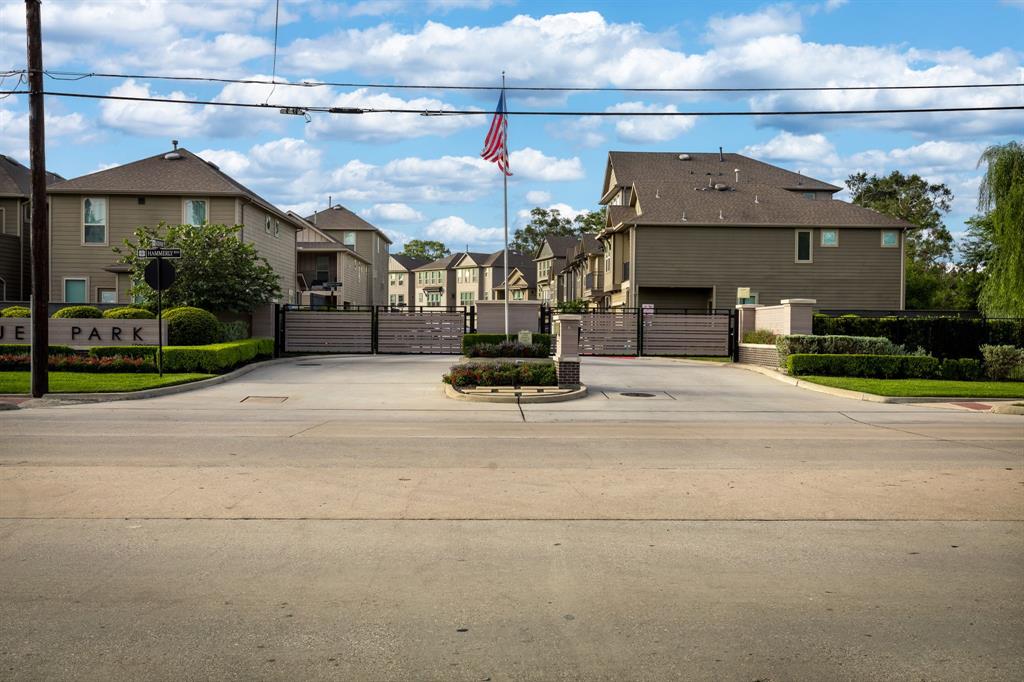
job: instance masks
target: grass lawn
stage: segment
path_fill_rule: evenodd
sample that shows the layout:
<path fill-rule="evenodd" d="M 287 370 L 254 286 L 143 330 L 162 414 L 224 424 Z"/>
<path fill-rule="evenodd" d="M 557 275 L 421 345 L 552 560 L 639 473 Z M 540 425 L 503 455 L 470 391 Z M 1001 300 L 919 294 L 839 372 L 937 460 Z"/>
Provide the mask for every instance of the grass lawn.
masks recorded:
<path fill-rule="evenodd" d="M 210 377 L 214 375 L 196 373 L 184 374 L 166 374 L 161 378 L 158 374 L 138 373 L 113 373 L 49 372 L 50 393 L 124 392 L 182 384 Z M 30 389 L 30 373 L 26 371 L 0 372 L 0 394 L 28 394 Z"/>
<path fill-rule="evenodd" d="M 796 378 L 827 386 L 874 394 L 883 396 L 906 397 L 959 397 L 982 398 L 1016 398 L 1024 396 L 1024 382 L 988 381 L 964 381 L 921 379 L 878 379 L 843 377 L 800 376 Z"/>

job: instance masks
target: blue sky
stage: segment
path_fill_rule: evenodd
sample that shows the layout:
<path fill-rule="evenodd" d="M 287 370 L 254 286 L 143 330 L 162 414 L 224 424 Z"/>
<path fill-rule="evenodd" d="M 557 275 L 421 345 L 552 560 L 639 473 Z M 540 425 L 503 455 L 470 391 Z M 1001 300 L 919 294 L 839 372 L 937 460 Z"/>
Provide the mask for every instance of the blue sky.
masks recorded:
<path fill-rule="evenodd" d="M 282 0 L 276 75 L 282 80 L 472 85 L 497 84 L 504 68 L 512 85 L 696 87 L 913 84 L 1024 82 L 1024 1 L 882 2 L 827 0 L 800 3 L 550 2 L 450 0 L 337 2 Z M 279 205 L 305 213 L 327 205 L 328 196 L 365 216 L 401 241 L 413 237 L 442 239 L 452 248 L 497 249 L 501 238 L 501 181 L 496 168 L 478 158 L 488 117 L 354 116 L 313 115 L 311 122 L 270 111 L 49 98 L 47 102 L 48 166 L 68 178 L 162 152 L 173 137 Z M 858 117 L 629 118 L 513 117 L 509 127 L 511 151 L 510 218 L 514 228 L 532 206 L 557 207 L 567 214 L 597 207 L 607 150 L 712 151 L 720 146 L 839 184 L 852 172 L 916 172 L 949 185 L 957 197 L 947 224 L 957 234 L 975 207 L 978 179 L 977 158 L 986 145 L 1024 137 L 1024 113 L 1016 112 Z M 178 2 L 48 0 L 43 15 L 45 67 L 54 70 L 269 78 L 273 67 L 274 0 Z M 998 90 L 687 96 L 644 93 L 601 93 L 532 97 L 511 93 L 509 109 L 648 111 L 815 109 L 1024 104 L 1024 87 Z M 492 109 L 497 93 L 330 87 L 307 88 L 91 78 L 72 82 L 47 81 L 47 89 L 283 105 Z M 18 0 L 0 3 L 0 69 L 24 68 L 24 3 Z M 26 99 L 0 99 L 0 151 L 27 160 Z"/>

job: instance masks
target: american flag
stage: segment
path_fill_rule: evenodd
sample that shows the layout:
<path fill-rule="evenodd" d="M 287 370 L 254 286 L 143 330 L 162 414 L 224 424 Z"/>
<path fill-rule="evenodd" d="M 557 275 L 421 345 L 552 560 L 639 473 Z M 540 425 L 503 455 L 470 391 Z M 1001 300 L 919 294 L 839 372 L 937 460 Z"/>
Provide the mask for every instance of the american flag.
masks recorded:
<path fill-rule="evenodd" d="M 508 176 L 512 175 L 509 169 L 509 161 L 507 143 L 507 114 L 504 89 L 502 90 L 496 111 L 489 130 L 485 138 L 484 147 L 480 155 L 486 160 L 497 163 L 500 170 Z"/>

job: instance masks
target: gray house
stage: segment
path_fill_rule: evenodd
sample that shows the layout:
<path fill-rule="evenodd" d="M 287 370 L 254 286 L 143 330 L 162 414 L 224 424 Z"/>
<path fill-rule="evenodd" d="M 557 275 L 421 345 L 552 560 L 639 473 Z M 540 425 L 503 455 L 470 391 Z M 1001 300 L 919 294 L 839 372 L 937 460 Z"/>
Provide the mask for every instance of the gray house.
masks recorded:
<path fill-rule="evenodd" d="M 0 154 L 0 301 L 28 301 L 31 294 L 31 240 L 30 227 L 31 205 L 31 170 L 10 156 Z M 59 175 L 47 172 L 47 184 L 64 180 Z"/>
<path fill-rule="evenodd" d="M 335 241 L 341 244 L 368 261 L 369 265 L 368 276 L 368 305 L 388 305 L 389 249 L 392 241 L 384 232 L 348 209 L 340 205 L 332 205 L 325 209 L 317 212 L 304 219 Z"/>
<path fill-rule="evenodd" d="M 403 307 L 416 304 L 416 287 L 414 270 L 426 264 L 429 261 L 409 257 L 402 254 L 391 254 L 389 259 L 388 300 L 389 305 Z"/>
<path fill-rule="evenodd" d="M 777 304 L 784 298 L 816 298 L 818 308 L 897 309 L 904 308 L 904 221 L 833 198 L 837 186 L 737 154 L 609 152 L 600 203 L 607 206 L 607 224 L 599 236 L 603 246 L 603 288 L 594 297 L 602 307 L 637 307 L 645 303 L 664 308 L 730 308 L 739 303 Z"/>

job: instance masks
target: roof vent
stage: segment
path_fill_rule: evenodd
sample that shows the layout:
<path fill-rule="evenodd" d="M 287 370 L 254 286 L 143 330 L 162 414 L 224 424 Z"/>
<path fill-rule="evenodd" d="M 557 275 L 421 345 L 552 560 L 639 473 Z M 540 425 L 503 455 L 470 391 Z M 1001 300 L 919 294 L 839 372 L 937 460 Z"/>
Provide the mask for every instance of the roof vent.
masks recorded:
<path fill-rule="evenodd" d="M 678 155 L 678 159 L 680 160 L 687 161 L 691 160 L 691 155 L 686 153 L 683 153 Z"/>
<path fill-rule="evenodd" d="M 683 222 L 687 222 L 686 212 L 684 211 L 682 215 L 681 221 Z"/>
<path fill-rule="evenodd" d="M 755 194 L 754 202 L 755 204 L 759 204 L 759 198 L 757 194 Z"/>
<path fill-rule="evenodd" d="M 166 160 L 179 160 L 183 158 L 181 154 L 176 151 L 172 151 L 164 155 L 163 158 Z"/>
<path fill-rule="evenodd" d="M 174 150 L 177 150 L 178 146 L 178 140 L 174 139 L 173 141 L 172 139 L 172 145 Z"/>
<path fill-rule="evenodd" d="M 728 185 L 724 183 L 718 183 L 714 184 L 714 189 L 718 191 L 725 191 L 729 189 Z"/>
<path fill-rule="evenodd" d="M 336 205 L 332 206 L 332 209 L 335 210 L 339 210 L 343 208 L 340 204 L 338 205 Z"/>
<path fill-rule="evenodd" d="M 734 169 L 735 179 L 735 180 L 738 185 L 739 182 L 740 174 L 740 170 L 741 169 L 738 168 Z"/>
<path fill-rule="evenodd" d="M 720 219 L 718 220 L 724 220 L 723 213 L 721 209 L 720 209 L 718 218 Z"/>
<path fill-rule="evenodd" d="M 656 199 L 660 199 L 660 189 L 659 187 L 656 191 L 655 198 Z"/>

